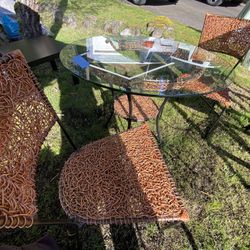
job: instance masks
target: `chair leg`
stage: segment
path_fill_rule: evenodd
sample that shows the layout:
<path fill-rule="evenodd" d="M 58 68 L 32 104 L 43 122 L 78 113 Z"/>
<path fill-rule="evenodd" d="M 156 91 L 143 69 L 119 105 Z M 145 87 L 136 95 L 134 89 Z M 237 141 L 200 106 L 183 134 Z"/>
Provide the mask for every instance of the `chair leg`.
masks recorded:
<path fill-rule="evenodd" d="M 128 125 L 127 129 L 130 129 L 131 128 L 132 116 L 132 103 L 131 94 L 127 93 L 128 102 L 129 106 L 129 114 L 128 118 L 127 122 L 128 120 Z"/>
<path fill-rule="evenodd" d="M 161 116 L 162 116 L 163 110 L 167 101 L 168 101 L 168 98 L 165 98 L 161 105 L 158 113 L 156 119 L 156 128 L 158 140 L 161 145 L 162 138 L 161 137 L 161 133 L 159 124 Z"/>
<path fill-rule="evenodd" d="M 74 150 L 77 150 L 77 147 L 76 146 L 67 132 L 63 126 L 62 123 L 58 117 L 57 121 L 64 134 L 68 140 Z"/>
<path fill-rule="evenodd" d="M 209 124 L 205 130 L 205 132 L 203 136 L 204 139 L 207 139 L 208 137 L 216 127 L 217 126 L 219 121 L 221 117 L 224 113 L 226 109 L 225 106 L 219 115 L 218 113 L 218 116 L 216 120 Z"/>
<path fill-rule="evenodd" d="M 245 131 L 249 131 L 250 129 L 250 124 L 247 125 L 243 127 Z"/>
<path fill-rule="evenodd" d="M 78 85 L 80 82 L 78 77 L 72 74 L 73 85 Z"/>
<path fill-rule="evenodd" d="M 216 104 L 216 101 L 214 101 L 212 105 L 210 107 L 209 115 L 213 112 L 215 112 L 217 114 L 214 109 Z"/>
<path fill-rule="evenodd" d="M 115 91 L 111 90 L 113 101 L 112 99 L 111 112 L 104 126 L 106 128 L 108 128 L 108 124 L 109 124 L 114 114 L 114 101 L 115 97 L 114 92 Z"/>

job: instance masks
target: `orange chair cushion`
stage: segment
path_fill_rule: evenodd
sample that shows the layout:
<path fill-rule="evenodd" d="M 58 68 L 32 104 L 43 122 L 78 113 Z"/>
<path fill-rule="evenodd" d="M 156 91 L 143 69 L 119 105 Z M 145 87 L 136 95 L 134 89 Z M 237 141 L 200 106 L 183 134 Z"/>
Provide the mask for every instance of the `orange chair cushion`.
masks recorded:
<path fill-rule="evenodd" d="M 72 154 L 65 164 L 60 176 L 59 187 L 59 195 L 62 207 L 69 216 L 82 223 L 129 223 L 141 221 L 173 221 L 177 220 L 188 221 L 188 214 L 182 203 L 176 191 L 175 185 L 153 136 L 148 126 L 145 124 L 142 126 L 117 135 L 110 136 L 82 147 L 79 151 Z"/>
<path fill-rule="evenodd" d="M 155 103 L 150 97 L 133 95 L 131 96 L 132 110 L 132 117 L 131 117 L 133 121 L 139 121 L 141 122 L 146 121 L 150 119 L 154 119 L 157 117 L 158 111 L 158 107 Z M 126 119 L 130 118 L 129 117 L 129 104 L 128 99 L 126 95 L 121 96 L 115 100 L 114 105 L 114 109 L 117 115 L 118 115 Z"/>

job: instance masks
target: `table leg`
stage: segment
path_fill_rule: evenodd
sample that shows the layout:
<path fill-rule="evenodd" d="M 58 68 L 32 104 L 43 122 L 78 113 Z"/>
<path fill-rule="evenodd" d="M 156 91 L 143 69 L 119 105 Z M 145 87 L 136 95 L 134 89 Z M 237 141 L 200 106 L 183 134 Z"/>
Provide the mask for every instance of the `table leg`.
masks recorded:
<path fill-rule="evenodd" d="M 129 106 L 129 110 L 128 123 L 128 127 L 126 128 L 130 129 L 131 128 L 132 116 L 132 103 L 131 94 L 129 93 L 127 93 L 128 102 Z"/>
<path fill-rule="evenodd" d="M 79 78 L 76 76 L 72 74 L 73 85 L 78 85 L 79 83 Z"/>
<path fill-rule="evenodd" d="M 224 113 L 226 110 L 225 106 L 224 108 L 219 115 L 218 113 L 217 116 L 218 116 L 216 120 L 215 120 L 211 123 L 209 124 L 205 130 L 205 132 L 203 136 L 202 137 L 202 138 L 207 139 L 208 137 L 216 127 L 221 117 Z"/>
<path fill-rule="evenodd" d="M 58 70 L 57 64 L 56 64 L 55 60 L 50 60 L 50 63 L 53 70 L 56 71 Z"/>
<path fill-rule="evenodd" d="M 160 119 L 162 115 L 163 110 L 167 101 L 168 101 L 168 98 L 165 98 L 160 107 L 159 111 L 157 115 L 156 122 L 156 128 L 158 140 L 161 145 L 162 140 L 161 136 L 160 127 L 159 125 Z"/>

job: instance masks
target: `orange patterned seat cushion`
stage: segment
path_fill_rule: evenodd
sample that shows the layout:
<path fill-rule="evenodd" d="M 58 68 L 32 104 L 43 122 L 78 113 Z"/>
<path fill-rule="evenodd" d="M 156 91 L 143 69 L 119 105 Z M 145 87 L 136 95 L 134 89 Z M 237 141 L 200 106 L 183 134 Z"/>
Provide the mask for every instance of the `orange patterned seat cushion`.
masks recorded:
<path fill-rule="evenodd" d="M 83 147 L 77 152 L 73 153 L 65 164 L 60 176 L 59 187 L 59 195 L 62 206 L 69 217 L 73 218 L 82 223 L 128 223 L 140 221 L 171 221 L 175 220 L 188 221 L 188 214 L 176 192 L 175 185 L 171 177 L 167 167 L 157 146 L 154 138 L 146 123 L 142 126 L 117 135 L 110 136 L 87 145 Z"/>
<path fill-rule="evenodd" d="M 155 119 L 158 113 L 158 107 L 155 103 L 150 97 L 133 95 L 131 96 L 132 106 L 132 120 L 135 121 L 139 121 L 141 122 L 146 121 L 150 119 Z M 129 105 L 127 95 L 123 95 L 121 96 L 115 100 L 114 105 L 114 109 L 116 113 L 116 114 L 126 119 L 130 118 L 129 117 Z"/>
<path fill-rule="evenodd" d="M 20 51 L 14 51 L 4 56 L 0 56 L 0 228 L 20 228 L 32 226 L 34 217 L 37 214 L 35 180 L 35 175 L 38 157 L 42 143 L 48 132 L 55 122 L 56 118 L 55 113 L 50 109 L 39 88 L 36 80 Z"/>
<path fill-rule="evenodd" d="M 210 87 L 201 80 L 201 82 L 198 78 L 198 80 L 188 82 L 183 85 L 183 89 L 185 89 L 191 91 L 195 93 L 208 93 L 210 94 L 203 95 L 206 97 L 213 100 L 218 102 L 219 103 L 224 107 L 229 108 L 231 104 L 231 100 L 229 96 L 229 90 L 227 87 L 225 90 L 214 92 L 212 92 L 212 88 Z M 209 93 L 210 91 L 211 93 Z"/>

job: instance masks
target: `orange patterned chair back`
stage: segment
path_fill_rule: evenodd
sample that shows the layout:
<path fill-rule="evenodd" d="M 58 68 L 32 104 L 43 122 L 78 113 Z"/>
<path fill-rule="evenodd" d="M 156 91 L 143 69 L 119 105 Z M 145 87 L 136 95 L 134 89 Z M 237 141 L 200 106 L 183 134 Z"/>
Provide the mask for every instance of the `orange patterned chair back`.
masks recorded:
<path fill-rule="evenodd" d="M 250 21 L 248 20 L 229 17 L 215 15 L 211 14 L 207 14 L 205 18 L 204 24 L 198 47 L 211 51 L 223 53 L 234 57 L 239 59 L 243 58 L 250 48 Z"/>
<path fill-rule="evenodd" d="M 30 69 L 20 51 L 15 51 L 5 55 L 0 55 L 0 191 L 0 228 L 30 227 L 33 223 L 33 218 L 37 212 L 36 201 L 35 180 L 34 180 L 39 152 L 45 138 L 57 119 L 56 114 L 41 89 L 39 88 L 37 80 Z"/>

